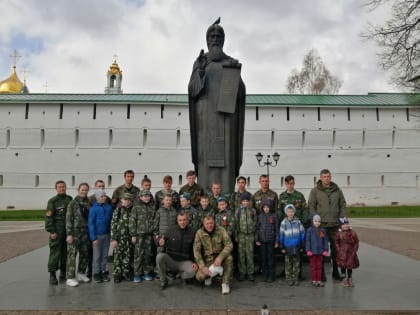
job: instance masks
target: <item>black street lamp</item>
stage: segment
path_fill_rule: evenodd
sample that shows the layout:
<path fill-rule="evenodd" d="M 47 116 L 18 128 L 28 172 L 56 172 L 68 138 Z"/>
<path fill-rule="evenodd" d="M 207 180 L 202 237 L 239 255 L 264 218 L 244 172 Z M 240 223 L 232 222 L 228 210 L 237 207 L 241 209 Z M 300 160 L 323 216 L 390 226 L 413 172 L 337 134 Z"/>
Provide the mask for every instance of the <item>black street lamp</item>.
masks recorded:
<path fill-rule="evenodd" d="M 267 167 L 267 176 L 269 176 L 269 167 L 276 167 L 278 164 L 279 158 L 280 156 L 276 151 L 272 156 L 273 161 L 270 161 L 271 156 L 269 155 L 267 155 L 266 161 L 262 162 L 263 157 L 265 157 L 260 153 L 262 152 L 258 152 L 258 154 L 256 154 L 256 158 L 260 167 Z"/>

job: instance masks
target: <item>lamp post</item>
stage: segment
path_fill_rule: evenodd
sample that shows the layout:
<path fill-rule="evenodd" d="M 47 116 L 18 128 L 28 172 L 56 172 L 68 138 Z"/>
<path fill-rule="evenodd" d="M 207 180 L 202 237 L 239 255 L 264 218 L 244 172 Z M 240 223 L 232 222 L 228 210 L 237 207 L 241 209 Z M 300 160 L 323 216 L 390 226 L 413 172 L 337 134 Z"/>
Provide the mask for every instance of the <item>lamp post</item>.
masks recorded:
<path fill-rule="evenodd" d="M 262 152 L 258 152 L 258 154 L 256 154 L 256 158 L 260 167 L 267 167 L 267 176 L 269 176 L 269 167 L 276 167 L 278 164 L 279 158 L 280 156 L 276 151 L 272 156 L 273 161 L 270 160 L 271 156 L 267 154 L 266 161 L 262 162 L 264 156 L 260 153 Z"/>

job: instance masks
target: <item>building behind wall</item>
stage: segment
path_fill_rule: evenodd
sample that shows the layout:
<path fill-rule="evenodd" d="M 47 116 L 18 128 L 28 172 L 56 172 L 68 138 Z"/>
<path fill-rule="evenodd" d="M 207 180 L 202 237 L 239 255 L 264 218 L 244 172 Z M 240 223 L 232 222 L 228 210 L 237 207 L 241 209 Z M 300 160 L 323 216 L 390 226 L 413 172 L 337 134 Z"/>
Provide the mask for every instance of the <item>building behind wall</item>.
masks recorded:
<path fill-rule="evenodd" d="M 53 195 L 55 181 L 61 179 L 67 182 L 69 193 L 75 196 L 78 183 L 85 181 L 93 184 L 96 179 L 104 179 L 109 195 L 116 186 L 123 184 L 123 170 L 132 169 L 136 172 L 135 184 L 139 184 L 142 177 L 147 175 L 152 181 L 152 192 L 161 189 L 163 175 L 172 174 L 175 190 L 186 182 L 185 172 L 193 167 L 191 161 L 187 95 L 155 94 L 0 94 L 0 208 L 35 209 L 45 208 L 47 199 Z M 420 204 L 420 94 L 379 94 L 371 93 L 367 95 L 329 96 L 291 95 L 247 95 L 244 149 L 244 157 L 241 174 L 247 178 L 250 192 L 258 190 L 258 177 L 267 170 L 258 166 L 255 156 L 259 151 L 264 155 L 278 152 L 280 156 L 278 167 L 270 168 L 271 186 L 278 193 L 282 191 L 284 177 L 292 173 L 296 179 L 296 187 L 307 195 L 317 179 L 321 168 L 329 168 L 333 174 L 333 180 L 342 187 L 349 204 L 384 205 L 393 203 L 404 204 Z"/>

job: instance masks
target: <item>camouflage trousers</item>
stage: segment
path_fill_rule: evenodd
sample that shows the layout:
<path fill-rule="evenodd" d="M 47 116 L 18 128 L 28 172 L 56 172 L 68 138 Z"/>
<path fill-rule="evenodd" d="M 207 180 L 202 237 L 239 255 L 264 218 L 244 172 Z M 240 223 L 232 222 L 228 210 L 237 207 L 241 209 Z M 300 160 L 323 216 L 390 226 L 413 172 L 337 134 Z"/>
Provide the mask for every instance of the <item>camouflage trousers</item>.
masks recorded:
<path fill-rule="evenodd" d="M 76 262 L 77 254 L 79 254 L 78 269 L 78 273 L 86 273 L 88 265 L 92 258 L 91 255 L 92 251 L 91 246 L 91 242 L 89 238 L 89 233 L 87 229 L 80 229 L 73 237 L 73 244 L 67 244 L 67 279 L 72 279 L 76 278 Z"/>
<path fill-rule="evenodd" d="M 254 272 L 254 248 L 255 244 L 254 239 L 254 234 L 244 234 L 240 233 L 238 237 L 238 270 L 241 275 L 247 275 L 245 274 L 252 275 Z"/>
<path fill-rule="evenodd" d="M 285 255 L 285 272 L 286 280 L 290 280 L 294 281 L 298 280 L 298 278 L 300 270 L 300 253 L 293 255 Z"/>
<path fill-rule="evenodd" d="M 63 276 L 66 271 L 67 250 L 66 235 L 64 231 L 62 232 L 57 232 L 57 238 L 54 240 L 49 237 L 49 248 L 50 250 L 48 262 L 48 272 L 54 272 L 60 269 Z"/>
<path fill-rule="evenodd" d="M 223 260 L 222 264 L 223 268 L 223 272 L 222 283 L 226 283 L 229 284 L 232 278 L 233 272 L 233 257 L 230 255 Z M 199 282 L 203 282 L 207 277 L 207 274 L 206 276 L 200 268 L 196 273 L 196 278 Z M 208 268 L 212 263 L 207 262 L 206 265 Z"/>
<path fill-rule="evenodd" d="M 151 247 L 152 239 L 152 234 L 142 234 L 137 237 L 137 242 L 134 249 L 134 275 L 138 275 L 151 273 L 153 270 L 152 251 Z"/>
<path fill-rule="evenodd" d="M 118 247 L 114 249 L 113 270 L 113 276 L 124 276 L 128 277 L 133 268 L 132 263 L 133 265 L 134 248 L 131 242 L 131 238 L 128 234 L 125 238 L 121 239 L 118 243 Z"/>

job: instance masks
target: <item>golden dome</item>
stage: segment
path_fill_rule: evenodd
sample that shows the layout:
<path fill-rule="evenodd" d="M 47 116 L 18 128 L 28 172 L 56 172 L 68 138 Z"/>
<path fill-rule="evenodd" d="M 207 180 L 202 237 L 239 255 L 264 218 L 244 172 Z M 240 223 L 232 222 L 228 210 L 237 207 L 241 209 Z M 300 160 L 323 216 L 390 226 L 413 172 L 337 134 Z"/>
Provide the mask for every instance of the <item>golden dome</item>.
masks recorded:
<path fill-rule="evenodd" d="M 17 76 L 15 67 L 13 67 L 13 73 L 6 79 L 0 82 L 0 93 L 14 93 L 16 94 L 21 92 L 22 88 L 24 85 L 19 79 Z"/>
<path fill-rule="evenodd" d="M 112 65 L 111 64 L 109 71 L 108 69 L 108 74 L 111 74 L 118 75 L 122 76 L 122 70 L 120 70 L 119 66 L 116 61 L 115 59 Z"/>

